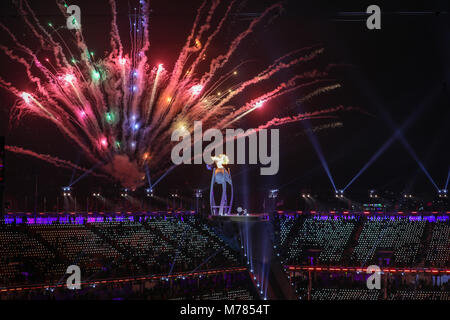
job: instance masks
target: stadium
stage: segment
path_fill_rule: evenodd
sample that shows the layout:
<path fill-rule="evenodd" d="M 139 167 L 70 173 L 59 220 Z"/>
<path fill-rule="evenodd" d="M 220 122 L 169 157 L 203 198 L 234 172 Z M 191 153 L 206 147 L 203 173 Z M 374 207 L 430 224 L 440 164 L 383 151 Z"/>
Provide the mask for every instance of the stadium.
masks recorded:
<path fill-rule="evenodd" d="M 450 301 L 449 107 L 449 4 L 415 7 L 405 3 L 382 4 L 382 22 L 369 22 L 372 12 L 356 4 L 342 7 L 332 2 L 302 3 L 298 2 L 205 0 L 173 6 L 162 1 L 110 1 L 47 2 L 19 0 L 1 3 L 1 51 L 0 192 L 2 207 L 0 226 L 0 300 L 169 300 L 175 303 L 194 300 L 313 301 Z"/>

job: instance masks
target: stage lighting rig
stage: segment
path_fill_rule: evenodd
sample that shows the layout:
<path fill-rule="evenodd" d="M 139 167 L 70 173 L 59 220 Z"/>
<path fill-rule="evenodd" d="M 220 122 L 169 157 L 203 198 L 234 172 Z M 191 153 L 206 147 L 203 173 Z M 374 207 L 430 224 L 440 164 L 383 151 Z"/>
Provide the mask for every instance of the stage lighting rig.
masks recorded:
<path fill-rule="evenodd" d="M 146 191 L 146 196 L 149 197 L 153 197 L 153 189 L 151 188 L 147 188 Z"/>
<path fill-rule="evenodd" d="M 198 198 L 202 198 L 202 190 L 200 189 L 196 189 L 195 192 L 195 197 Z"/>
<path fill-rule="evenodd" d="M 121 196 L 122 197 L 126 198 L 127 196 L 128 198 L 128 193 L 129 189 L 128 188 L 124 188 L 122 191 Z"/>
<path fill-rule="evenodd" d="M 412 198 L 414 197 L 410 194 L 404 194 L 404 198 Z"/>
<path fill-rule="evenodd" d="M 276 199 L 278 196 L 278 192 L 279 190 L 277 189 L 273 189 L 269 191 L 269 198 L 272 199 Z"/>
<path fill-rule="evenodd" d="M 101 194 L 97 192 L 98 193 L 94 192 L 92 195 L 93 197 L 97 197 L 100 198 L 101 196 Z"/>
<path fill-rule="evenodd" d="M 344 190 L 340 189 L 341 190 L 336 190 L 335 193 L 336 198 L 344 198 Z"/>
<path fill-rule="evenodd" d="M 443 190 L 438 190 L 438 194 L 439 198 L 447 198 L 448 194 L 448 190 L 446 189 L 441 189 Z"/>
<path fill-rule="evenodd" d="M 378 195 L 375 190 L 370 190 L 369 193 L 369 197 L 372 198 L 378 198 Z"/>
<path fill-rule="evenodd" d="M 65 197 L 70 197 L 71 195 L 72 188 L 69 186 L 65 186 L 67 187 L 62 187 L 63 195 Z"/>

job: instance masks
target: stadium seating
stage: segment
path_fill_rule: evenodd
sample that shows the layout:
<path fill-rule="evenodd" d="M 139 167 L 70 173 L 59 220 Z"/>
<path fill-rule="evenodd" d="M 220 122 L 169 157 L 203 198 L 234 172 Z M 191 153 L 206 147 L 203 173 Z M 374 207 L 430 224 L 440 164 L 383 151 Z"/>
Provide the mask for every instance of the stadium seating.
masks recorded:
<path fill-rule="evenodd" d="M 312 295 L 311 299 L 314 300 L 376 300 L 380 299 L 380 290 L 356 289 L 335 289 L 325 288 L 323 289 L 317 289 L 312 291 Z"/>
<path fill-rule="evenodd" d="M 279 224 L 279 234 L 277 245 L 281 246 L 279 251 L 285 264 L 300 265 L 308 265 L 312 263 L 316 265 L 324 265 L 365 266 L 382 263 L 378 260 L 384 257 L 389 258 L 389 266 L 403 267 L 424 265 L 439 267 L 446 267 L 450 265 L 450 247 L 446 244 L 450 243 L 450 226 L 448 221 L 430 221 L 405 217 L 370 217 L 366 218 L 305 216 L 296 218 L 288 217 L 281 217 Z M 307 258 L 315 258 L 311 261 Z"/>
<path fill-rule="evenodd" d="M 450 266 L 450 226 L 448 223 L 440 222 L 436 222 L 433 231 L 429 249 L 427 251 L 426 261 L 434 266 L 441 267 Z"/>
<path fill-rule="evenodd" d="M 257 298 L 246 270 L 238 276 L 222 276 L 224 271 L 198 278 L 173 277 L 171 281 L 159 277 L 172 273 L 184 274 L 193 271 L 220 269 L 241 266 L 238 247 L 233 250 L 229 240 L 202 219 L 193 215 L 157 215 L 146 217 L 132 217 L 82 220 L 70 219 L 41 220 L 37 223 L 0 223 L 0 288 L 5 287 L 38 284 L 55 284 L 64 282 L 67 266 L 74 264 L 81 266 L 83 279 L 94 280 L 103 280 L 150 275 L 160 275 L 149 288 L 143 288 L 142 283 L 114 285 L 114 281 L 105 281 L 104 289 L 86 288 L 76 294 L 51 289 L 26 293 L 15 292 L 7 298 L 23 296 L 27 299 L 57 297 L 74 299 L 92 297 L 110 299 L 123 296 L 133 299 L 186 299 L 217 300 L 228 299 L 249 300 Z M 365 266 L 378 263 L 377 258 L 386 255 L 391 257 L 391 267 L 431 267 L 448 268 L 450 264 L 450 226 L 448 220 L 425 220 L 406 217 L 309 216 L 280 216 L 276 222 L 277 234 L 275 252 L 280 254 L 284 265 L 311 265 L 310 257 L 314 257 L 314 265 L 337 266 Z M 313 273 L 311 300 L 376 300 L 385 298 L 384 291 L 367 290 L 362 274 L 322 272 Z M 441 279 L 438 287 L 430 278 L 410 289 L 409 283 L 403 284 L 403 274 L 399 272 L 391 276 L 386 298 L 396 300 L 449 300 L 448 283 Z M 290 283 L 296 288 L 299 299 L 306 299 L 309 280 L 307 271 L 302 271 L 290 279 Z M 0 292 L 0 299 L 5 297 Z"/>
<path fill-rule="evenodd" d="M 169 259 L 174 259 L 175 249 L 166 241 L 143 227 L 140 223 L 127 221 L 123 222 L 108 222 L 92 224 L 96 231 L 116 246 L 123 252 L 128 253 L 130 257 L 140 258 L 141 262 L 148 264 L 156 264 L 157 262 L 161 262 L 161 257 L 165 256 Z M 182 253 L 176 257 L 175 262 L 182 261 L 184 257 Z"/>
<path fill-rule="evenodd" d="M 201 296 L 199 300 L 254 300 L 254 299 L 250 293 L 246 290 L 244 289 L 240 289 L 242 290 L 232 290 L 225 292 L 215 292 L 211 294 L 206 294 Z"/>
<path fill-rule="evenodd" d="M 450 300 L 450 292 L 440 291 L 398 291 L 394 294 L 391 294 L 389 298 L 391 300 Z"/>
<path fill-rule="evenodd" d="M 356 220 L 336 219 L 331 218 L 326 220 L 308 218 L 303 220 L 303 223 L 294 237 L 289 247 L 287 259 L 289 263 L 295 263 L 298 261 L 302 261 L 306 253 L 306 249 L 311 248 L 320 250 L 319 259 L 320 263 L 329 264 L 337 263 L 341 260 L 343 252 L 350 238 L 351 233 L 355 226 Z"/>
<path fill-rule="evenodd" d="M 66 276 L 66 268 L 72 264 L 80 266 L 83 276 L 95 279 L 116 276 L 124 276 L 146 274 L 158 274 L 172 272 L 186 272 L 196 269 L 200 270 L 239 266 L 236 255 L 210 228 L 200 223 L 193 217 L 154 217 L 145 221 L 116 220 L 94 221 L 82 224 L 73 223 L 60 223 L 56 220 L 49 224 L 40 224 L 0 225 L 0 246 L 5 249 L 0 258 L 0 282 L 9 285 L 30 282 L 57 282 Z"/>
<path fill-rule="evenodd" d="M 66 267 L 58 260 L 53 252 L 43 244 L 29 234 L 18 228 L 3 225 L 0 229 L 0 246 L 1 250 L 0 261 L 0 283 L 4 284 L 23 283 L 43 281 L 53 279 L 52 275 L 55 273 L 60 275 L 64 274 Z"/>
<path fill-rule="evenodd" d="M 280 236 L 280 245 L 284 245 L 292 228 L 297 220 L 298 219 L 292 218 L 283 218 L 282 220 L 281 218 L 279 229 L 280 227 L 280 232 L 279 230 Z"/>
<path fill-rule="evenodd" d="M 353 258 L 359 263 L 367 265 L 372 264 L 374 255 L 377 249 L 392 249 L 396 265 L 412 265 L 418 252 L 426 221 L 412 221 L 405 219 L 394 219 L 386 218 L 384 219 L 371 219 L 367 220 L 359 237 L 358 243 L 353 252 Z"/>
<path fill-rule="evenodd" d="M 34 232 L 38 234 L 70 264 L 79 265 L 85 275 L 92 275 L 102 270 L 102 266 L 109 264 L 115 258 L 120 254 L 110 245 L 83 225 L 53 224 L 51 225 L 35 225 L 28 227 Z M 60 276 L 64 276 L 63 272 Z"/>
<path fill-rule="evenodd" d="M 224 245 L 224 244 L 218 241 L 217 237 L 213 238 L 209 235 L 212 233 L 207 230 L 200 230 L 191 223 L 194 218 L 185 217 L 182 222 L 179 218 L 169 218 L 164 218 L 150 219 L 146 221 L 146 225 L 152 230 L 164 237 L 177 248 L 177 252 L 181 253 L 184 252 L 183 262 L 188 265 L 193 264 L 199 264 L 208 258 L 208 263 L 212 263 L 217 266 L 228 266 L 236 264 L 236 259 Z"/>

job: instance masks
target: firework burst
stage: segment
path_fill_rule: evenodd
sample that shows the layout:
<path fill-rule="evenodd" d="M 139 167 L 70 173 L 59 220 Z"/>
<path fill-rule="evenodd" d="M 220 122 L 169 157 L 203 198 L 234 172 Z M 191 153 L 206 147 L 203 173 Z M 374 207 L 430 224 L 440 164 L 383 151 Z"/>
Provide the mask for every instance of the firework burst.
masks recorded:
<path fill-rule="evenodd" d="M 4 25 L 0 25 L 6 34 L 14 43 L 14 49 L 1 44 L 0 49 L 11 59 L 24 67 L 29 83 L 19 87 L 0 77 L 0 85 L 18 98 L 11 118 L 15 121 L 28 114 L 47 119 L 82 150 L 86 158 L 101 171 L 126 186 L 137 186 L 143 184 L 146 171 L 160 173 L 170 165 L 170 137 L 173 130 L 182 128 L 190 132 L 194 121 L 202 121 L 203 127 L 223 129 L 234 125 L 240 119 L 274 99 L 299 89 L 311 87 L 310 96 L 337 88 L 338 84 L 330 84 L 327 72 L 314 70 L 295 75 L 283 83 L 278 83 L 270 90 L 252 98 L 242 105 L 233 105 L 234 97 L 243 97 L 247 89 L 269 80 L 277 73 L 313 59 L 322 52 L 322 48 L 310 48 L 289 52 L 249 79 L 242 80 L 238 70 L 243 64 L 230 66 L 230 59 L 236 52 L 241 44 L 254 33 L 257 26 L 267 22 L 280 13 L 281 5 L 276 4 L 266 9 L 261 15 L 250 22 L 246 29 L 234 38 L 223 53 L 211 58 L 208 51 L 229 18 L 235 3 L 221 4 L 219 0 L 205 1 L 199 8 L 192 29 L 172 69 L 162 64 L 151 66 L 148 61 L 150 51 L 148 15 L 149 7 L 147 2 L 141 0 L 135 14 L 130 17 L 131 49 L 126 50 L 122 44 L 116 19 L 117 12 L 116 1 L 110 0 L 112 18 L 110 38 L 111 50 L 104 58 L 95 58 L 84 39 L 82 29 L 69 30 L 74 41 L 66 43 L 58 28 L 51 24 L 42 25 L 26 0 L 19 2 L 18 9 L 26 25 L 44 49 L 51 49 L 51 55 L 44 58 L 18 40 L 14 34 Z M 342 110 L 337 108 L 304 115 L 273 119 L 259 127 L 266 128 Z M 34 156 L 61 166 L 82 169 L 69 162 L 16 147 L 8 147 L 9 151 Z M 64 2 L 57 2 L 62 14 L 67 16 Z"/>

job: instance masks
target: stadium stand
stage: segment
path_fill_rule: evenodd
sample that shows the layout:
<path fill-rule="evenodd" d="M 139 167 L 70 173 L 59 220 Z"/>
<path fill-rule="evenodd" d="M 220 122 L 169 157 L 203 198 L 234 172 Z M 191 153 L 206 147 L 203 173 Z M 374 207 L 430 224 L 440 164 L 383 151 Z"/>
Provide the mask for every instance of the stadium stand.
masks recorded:
<path fill-rule="evenodd" d="M 17 223 L 10 219 L 0 223 L 0 299 L 121 299 L 186 299 L 215 300 L 230 299 L 247 300 L 260 298 L 249 275 L 239 248 L 228 245 L 231 241 L 201 218 L 194 215 L 161 215 L 150 216 L 130 216 L 111 218 L 73 218 L 30 219 Z M 274 251 L 279 254 L 284 266 L 294 266 L 288 285 L 292 285 L 300 299 L 323 300 L 377 300 L 381 299 L 404 300 L 450 300 L 448 277 L 440 271 L 420 274 L 419 281 L 414 273 L 403 275 L 402 270 L 389 274 L 387 291 L 366 290 L 365 274 L 352 269 L 380 263 L 381 258 L 389 259 L 388 265 L 381 267 L 400 268 L 432 267 L 447 270 L 450 265 L 450 227 L 448 219 L 424 219 L 406 216 L 359 216 L 279 215 L 276 220 Z M 88 284 L 78 292 L 68 292 L 62 288 L 66 278 L 66 267 L 72 264 L 79 265 Z M 349 272 L 333 271 L 332 267 L 350 267 Z M 8 288 L 22 288 L 36 285 L 36 289 L 20 291 Z M 307 270 L 312 266 L 322 267 L 320 272 Z M 236 271 L 232 268 L 244 268 Z"/>
<path fill-rule="evenodd" d="M 450 226 L 449 221 L 412 219 L 408 217 L 394 217 L 390 216 L 372 217 L 328 217 L 308 216 L 298 217 L 280 216 L 280 227 L 278 241 L 279 250 L 285 264 L 290 265 L 318 265 L 367 266 L 372 264 L 402 267 L 415 266 L 446 267 L 450 265 Z"/>
<path fill-rule="evenodd" d="M 287 221 L 281 224 L 282 228 L 281 237 L 283 239 L 282 246 L 288 244 L 287 259 L 287 264 L 297 264 L 308 263 L 307 258 L 312 255 L 310 250 L 320 252 L 314 262 L 315 263 L 331 264 L 341 262 L 342 254 L 350 238 L 351 233 L 355 226 L 356 219 L 334 219 L 332 218 L 324 220 L 313 218 L 293 220 L 300 224 L 296 230 L 295 226 L 288 227 L 295 232 L 289 236 L 293 238 L 289 242 L 283 234 L 288 234 L 287 227 L 284 232 L 282 227 L 290 224 Z"/>
<path fill-rule="evenodd" d="M 235 253 L 207 228 L 199 229 L 194 217 L 188 219 L 176 217 L 156 217 L 147 220 L 137 221 L 128 220 L 96 222 L 80 224 L 74 223 L 61 223 L 54 221 L 50 224 L 1 224 L 0 243 L 4 251 L 0 259 L 0 287 L 23 283 L 60 282 L 64 279 L 67 266 L 74 264 L 79 265 L 83 272 L 83 276 L 94 279 L 100 278 L 181 272 L 186 272 L 239 266 Z"/>
<path fill-rule="evenodd" d="M 394 261 L 397 266 L 402 265 L 410 265 L 414 263 L 419 247 L 426 221 L 411 221 L 404 219 L 374 219 L 367 220 L 358 240 L 358 244 L 355 248 L 353 258 L 357 261 L 365 265 L 369 265 L 375 263 L 374 259 L 375 251 L 380 248 L 391 250 L 393 251 Z"/>
<path fill-rule="evenodd" d="M 389 299 L 392 300 L 450 300 L 450 292 L 428 291 L 398 291 L 394 294 L 390 295 Z"/>
<path fill-rule="evenodd" d="M 341 289 L 325 288 L 323 289 L 317 289 L 312 291 L 312 300 L 380 300 L 380 290 L 356 289 Z"/>
<path fill-rule="evenodd" d="M 34 225 L 29 227 L 29 230 L 39 235 L 50 247 L 54 249 L 70 264 L 78 265 L 83 269 L 83 273 L 90 276 L 101 271 L 103 266 L 108 265 L 119 256 L 119 252 L 106 242 L 83 225 L 76 225 L 54 224 L 52 225 Z"/>
<path fill-rule="evenodd" d="M 433 230 L 429 249 L 427 251 L 426 261 L 428 265 L 439 267 L 444 267 L 450 265 L 450 226 L 448 223 L 440 222 L 436 222 Z"/>
<path fill-rule="evenodd" d="M 21 228 L 10 226 L 0 225 L 0 246 L 1 250 L 0 261 L 0 285 L 11 285 L 17 283 L 26 283 L 46 281 L 50 281 L 54 280 L 54 273 L 64 274 L 66 266 L 62 263 L 52 251 L 37 239 Z"/>

